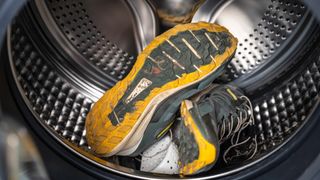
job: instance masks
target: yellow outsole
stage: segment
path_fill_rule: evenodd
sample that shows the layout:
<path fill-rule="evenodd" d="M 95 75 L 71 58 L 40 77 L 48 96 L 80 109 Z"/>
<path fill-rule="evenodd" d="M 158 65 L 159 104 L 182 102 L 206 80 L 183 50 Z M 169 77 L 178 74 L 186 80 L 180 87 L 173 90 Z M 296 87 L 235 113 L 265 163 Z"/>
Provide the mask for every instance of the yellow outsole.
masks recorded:
<path fill-rule="evenodd" d="M 98 155 L 107 156 L 113 155 L 116 149 L 130 136 L 139 124 L 138 119 L 152 99 L 159 94 L 165 91 L 186 85 L 191 82 L 193 82 L 205 76 L 217 68 L 235 52 L 237 43 L 237 38 L 231 38 L 231 47 L 227 48 L 223 54 L 215 56 L 211 64 L 205 65 L 200 67 L 200 72 L 196 71 L 188 74 L 182 74 L 181 78 L 167 83 L 159 88 L 154 88 L 144 100 L 136 102 L 135 107 L 136 110 L 132 113 L 125 114 L 123 121 L 115 127 L 108 118 L 108 116 L 124 94 L 124 91 L 118 91 L 121 90 L 125 90 L 129 84 L 129 83 L 133 81 L 139 71 L 143 66 L 145 61 L 150 53 L 166 40 L 180 32 L 188 30 L 196 30 L 205 29 L 210 32 L 224 32 L 229 33 L 231 37 L 233 37 L 226 28 L 218 25 L 202 22 L 189 24 L 178 25 L 157 37 L 140 53 L 135 64 L 129 74 L 121 81 L 120 81 L 103 95 L 95 104 L 89 113 L 86 119 L 86 129 L 87 135 L 86 135 L 88 144 L 92 149 L 92 151 Z"/>
<path fill-rule="evenodd" d="M 217 151 L 216 147 L 205 139 L 205 138 L 201 133 L 193 119 L 187 107 L 186 101 L 183 101 L 181 104 L 180 110 L 184 125 L 185 125 L 194 136 L 195 140 L 197 143 L 199 151 L 198 159 L 197 159 L 192 162 L 187 164 L 182 167 L 180 167 L 180 174 L 183 175 L 190 175 L 195 173 L 200 170 L 206 166 L 211 164 L 216 160 L 217 156 Z"/>

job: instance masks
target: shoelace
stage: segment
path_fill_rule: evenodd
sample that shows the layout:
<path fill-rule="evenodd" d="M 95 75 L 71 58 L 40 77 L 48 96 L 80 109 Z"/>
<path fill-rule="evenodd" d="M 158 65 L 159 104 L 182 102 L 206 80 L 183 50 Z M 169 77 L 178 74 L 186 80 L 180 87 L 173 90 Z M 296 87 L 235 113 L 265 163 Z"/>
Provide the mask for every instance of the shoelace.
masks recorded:
<path fill-rule="evenodd" d="M 240 141 L 240 137 L 243 130 L 250 126 L 254 127 L 254 123 L 253 110 L 252 105 L 250 101 L 246 96 L 242 96 L 238 97 L 242 102 L 235 108 L 231 106 L 228 102 L 229 101 L 226 97 L 231 96 L 228 94 L 220 93 L 213 96 L 209 98 L 216 98 L 214 99 L 220 103 L 216 104 L 211 101 L 212 106 L 215 107 L 220 104 L 220 107 L 224 107 L 221 104 L 225 105 L 224 111 L 229 114 L 224 117 L 229 117 L 222 120 L 218 127 L 219 131 L 218 135 L 220 144 L 230 139 L 230 146 L 224 151 L 223 155 L 223 159 L 225 163 L 231 162 L 234 158 L 244 156 L 247 160 L 252 159 L 257 152 L 258 145 L 257 140 L 256 134 L 254 137 L 249 137 L 245 139 Z M 170 144 L 166 148 L 150 156 L 147 156 L 142 153 L 140 155 L 143 157 L 150 158 L 156 156 L 164 151 L 166 151 Z M 172 141 L 172 132 L 170 129 L 170 137 Z M 244 152 L 240 149 L 247 149 Z M 231 155 L 232 151 L 236 153 Z M 236 125 L 233 123 L 236 122 Z"/>
<path fill-rule="evenodd" d="M 257 143 L 257 136 L 251 137 L 250 136 L 240 142 L 240 137 L 244 129 L 250 126 L 253 127 L 254 125 L 253 109 L 250 100 L 245 96 L 238 97 L 244 102 L 236 108 L 236 116 L 232 115 L 230 117 L 231 121 L 223 121 L 219 130 L 219 138 L 222 140 L 226 140 L 230 138 L 230 146 L 224 151 L 223 155 L 223 159 L 225 163 L 231 162 L 234 158 L 244 156 L 248 160 L 253 158 L 257 151 L 258 146 Z M 232 123 L 237 122 L 237 124 L 235 127 Z M 230 155 L 233 150 L 235 153 L 234 155 Z M 239 149 L 247 149 L 244 151 Z M 230 132 L 226 135 L 225 132 Z"/>

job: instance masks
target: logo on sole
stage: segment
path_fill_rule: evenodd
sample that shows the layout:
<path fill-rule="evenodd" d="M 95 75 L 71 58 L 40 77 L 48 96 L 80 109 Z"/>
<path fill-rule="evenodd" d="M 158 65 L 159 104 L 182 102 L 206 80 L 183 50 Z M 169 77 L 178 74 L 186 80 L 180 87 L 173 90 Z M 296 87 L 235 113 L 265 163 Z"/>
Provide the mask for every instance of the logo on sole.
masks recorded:
<path fill-rule="evenodd" d="M 138 84 L 132 92 L 127 98 L 125 101 L 126 104 L 128 104 L 135 98 L 144 90 L 152 84 L 152 81 L 149 80 L 145 78 L 142 78 L 139 82 Z"/>

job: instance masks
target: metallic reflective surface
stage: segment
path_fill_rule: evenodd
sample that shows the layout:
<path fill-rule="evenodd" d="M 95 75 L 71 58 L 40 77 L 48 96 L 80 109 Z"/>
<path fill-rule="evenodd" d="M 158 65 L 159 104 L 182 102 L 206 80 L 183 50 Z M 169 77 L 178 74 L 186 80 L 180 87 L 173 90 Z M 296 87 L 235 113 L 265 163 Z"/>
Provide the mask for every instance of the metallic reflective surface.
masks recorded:
<path fill-rule="evenodd" d="M 132 9 L 134 16 L 136 19 L 136 24 L 135 22 L 136 29 L 136 33 L 138 37 L 139 41 L 136 41 L 138 50 L 138 52 L 141 52 L 154 38 L 159 33 L 158 26 L 158 21 L 149 5 L 145 3 L 145 1 L 140 0 L 136 1 L 132 1 L 128 0 L 127 2 Z"/>
<path fill-rule="evenodd" d="M 121 42 L 113 50 L 110 42 L 104 40 L 106 48 L 111 46 L 112 60 L 98 54 L 103 50 L 96 49 L 106 37 L 97 35 L 96 38 L 90 38 L 98 32 L 98 25 L 93 24 L 86 26 L 95 32 L 82 35 L 82 30 L 75 30 L 74 34 L 70 33 L 73 26 L 77 26 L 82 23 L 90 23 L 91 18 L 90 5 L 78 0 L 69 1 L 69 5 L 62 1 L 51 1 L 42 5 L 48 9 L 38 9 L 42 18 L 47 19 L 41 30 L 51 27 L 57 28 L 53 32 L 49 31 L 50 35 L 54 37 L 52 41 L 53 45 L 61 46 L 67 56 L 62 56 L 67 59 L 59 59 L 57 54 L 48 51 L 40 42 L 39 35 L 31 32 L 37 32 L 33 27 L 27 27 L 23 21 L 16 21 L 8 31 L 7 41 L 11 70 L 21 96 L 30 111 L 38 122 L 58 141 L 81 158 L 104 169 L 131 177 L 142 178 L 172 178 L 172 176 L 160 176 L 129 168 L 129 160 L 125 166 L 96 157 L 88 152 L 89 148 L 86 143 L 84 125 L 86 116 L 93 102 L 101 95 L 103 87 L 108 88 L 121 78 L 116 79 L 119 72 L 111 73 L 116 66 L 108 67 L 112 71 L 99 71 L 101 65 L 119 61 L 120 66 L 129 62 L 124 74 L 129 71 L 131 66 L 134 62 L 134 58 L 124 57 L 124 51 L 119 52 Z M 225 78 L 229 81 L 233 80 L 239 85 L 243 85 L 246 79 L 253 81 L 260 75 L 255 72 L 269 66 L 268 62 L 276 63 L 296 61 L 300 66 L 290 66 L 290 73 L 285 71 L 266 75 L 263 81 L 268 77 L 276 74 L 279 78 L 270 80 L 268 87 L 258 84 L 249 94 L 253 104 L 256 128 L 259 142 L 259 152 L 253 161 L 241 162 L 230 166 L 226 165 L 218 166 L 210 171 L 198 175 L 193 177 L 206 179 L 231 175 L 244 169 L 251 167 L 267 158 L 292 139 L 297 132 L 307 123 L 308 117 L 316 106 L 319 95 L 320 79 L 320 62 L 319 53 L 308 59 L 288 59 L 282 49 L 290 53 L 296 48 L 303 49 L 304 45 L 298 40 L 303 38 L 311 42 L 316 41 L 307 36 L 310 28 L 308 24 L 312 23 L 304 6 L 298 1 L 293 2 L 269 0 L 259 2 L 259 7 L 256 1 L 240 0 L 219 4 L 213 1 L 209 0 L 197 12 L 194 20 L 218 21 L 229 27 L 231 31 L 237 35 L 240 41 L 238 51 L 234 60 L 228 68 L 228 73 Z M 105 82 L 93 79 L 89 73 L 94 74 L 99 77 L 105 77 Z M 85 13 L 78 16 L 73 14 L 81 10 L 85 7 Z M 68 18 L 60 20 L 63 14 L 71 11 L 72 15 L 68 14 Z M 78 21 L 65 26 L 69 19 Z M 75 4 L 79 9 L 66 10 Z M 72 66 L 67 66 L 67 61 L 73 62 Z M 136 47 L 136 43 L 131 43 L 129 47 Z M 289 43 L 293 38 L 297 44 Z M 263 59 L 264 52 L 269 54 Z M 134 9 L 137 4 L 129 6 Z M 79 18 L 89 16 L 86 20 Z M 83 58 L 80 62 L 76 57 Z M 88 46 L 94 44 L 93 49 Z M 87 67 L 80 67 L 82 63 Z M 295 12 L 290 15 L 291 9 Z M 142 23 L 146 30 L 147 25 Z M 105 30 L 105 35 L 110 31 Z M 125 59 L 123 64 L 121 57 Z M 288 33 L 288 28 L 292 29 Z M 65 32 L 69 29 L 69 34 Z M 287 38 L 282 38 L 283 34 Z M 125 45 L 125 41 L 120 41 Z M 79 47 L 76 42 L 80 42 Z M 281 43 L 278 47 L 277 42 Z M 54 4 L 58 2 L 63 4 Z M 80 68 L 80 72 L 76 69 Z"/>
<path fill-rule="evenodd" d="M 181 23 L 186 23 L 191 22 L 192 17 L 201 4 L 205 1 L 203 0 L 152 0 L 151 2 L 153 3 L 157 10 L 158 15 L 162 23 L 167 26 L 172 26 Z"/>
<path fill-rule="evenodd" d="M 96 99 L 102 96 L 103 92 L 125 76 L 131 68 L 138 53 L 155 37 L 158 32 L 157 20 L 150 6 L 144 0 L 133 1 L 117 0 L 103 1 L 99 0 L 85 1 L 74 0 L 72 1 L 47 1 L 35 0 L 35 10 L 39 12 L 39 21 L 43 23 L 43 28 L 48 32 L 48 36 L 52 36 L 55 46 L 59 46 L 68 57 L 57 64 L 66 78 L 68 78 L 78 86 L 82 86 L 84 90 L 89 90 L 85 93 L 90 95 L 92 99 Z M 69 65 L 64 61 L 70 61 Z"/>
<path fill-rule="evenodd" d="M 239 40 L 238 49 L 233 59 L 228 68 L 227 79 L 232 80 L 236 79 L 243 88 L 252 85 L 259 87 L 261 79 L 268 75 L 272 77 L 272 73 L 266 74 L 259 72 L 260 76 L 250 79 L 250 82 L 244 82 L 247 77 L 266 66 L 273 66 L 274 70 L 278 71 L 276 64 L 283 61 L 282 58 L 288 58 L 289 53 L 296 51 L 292 43 L 299 43 L 307 34 L 310 24 L 315 24 L 314 20 L 310 16 L 304 4 L 299 1 L 271 0 L 262 1 L 248 0 L 229 0 L 227 1 L 206 1 L 197 12 L 193 18 L 193 22 L 201 21 L 216 22 L 228 28 Z"/>

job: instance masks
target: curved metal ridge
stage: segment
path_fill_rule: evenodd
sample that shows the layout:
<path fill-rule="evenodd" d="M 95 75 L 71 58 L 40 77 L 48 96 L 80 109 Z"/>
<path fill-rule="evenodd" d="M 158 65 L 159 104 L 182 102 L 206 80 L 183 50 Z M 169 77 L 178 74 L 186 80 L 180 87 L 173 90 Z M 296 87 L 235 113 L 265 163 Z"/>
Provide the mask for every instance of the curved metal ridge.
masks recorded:
<path fill-rule="evenodd" d="M 112 171 L 134 177 L 151 177 L 146 173 L 134 171 L 136 175 L 132 175 L 133 171 L 123 167 L 116 166 L 101 159 L 97 161 L 90 154 L 85 152 L 86 147 L 84 125 L 85 116 L 89 109 L 92 102 L 75 90 L 66 82 L 55 73 L 42 57 L 38 55 L 34 48 L 32 43 L 28 40 L 28 36 L 24 35 L 23 29 L 18 26 L 13 26 L 11 36 L 9 30 L 8 39 L 9 55 L 11 55 L 10 62 L 16 82 L 22 95 L 24 100 L 37 119 L 57 140 L 80 156 L 95 164 Z M 320 60 L 316 58 L 303 73 L 299 74 L 287 84 L 280 88 L 281 91 L 276 91 L 265 98 L 260 102 L 254 102 L 255 112 L 255 116 L 260 135 L 260 143 L 271 137 L 274 141 L 277 134 L 272 131 L 278 132 L 278 128 L 283 130 L 283 134 L 280 145 L 284 145 L 297 131 L 294 129 L 301 129 L 306 117 L 319 94 L 320 80 L 319 82 L 320 74 L 319 70 L 320 64 Z M 276 151 L 274 150 L 259 158 L 259 160 L 226 172 L 221 172 L 217 174 L 212 174 L 203 178 L 221 177 L 241 170 L 251 166 L 272 154 Z M 292 111 L 292 106 L 295 102 L 300 111 L 295 112 L 296 115 L 291 116 Z M 271 145 L 277 149 L 281 147 L 278 143 L 270 141 Z M 283 110 L 274 116 L 274 108 Z M 297 93 L 302 96 L 295 98 Z M 43 96 L 47 99 L 42 100 Z M 77 148 L 78 145 L 83 148 Z M 267 150 L 271 149 L 269 145 Z M 71 107 L 71 111 L 67 110 Z M 264 146 L 261 146 L 263 151 Z"/>
<path fill-rule="evenodd" d="M 155 174 L 147 173 L 132 169 L 112 163 L 94 156 L 87 151 L 89 147 L 86 142 L 84 125 L 86 116 L 92 105 L 95 99 L 89 96 L 75 85 L 79 83 L 88 83 L 86 82 L 70 82 L 73 80 L 64 77 L 53 62 L 54 58 L 48 59 L 51 54 L 41 52 L 40 44 L 28 30 L 18 16 L 16 23 L 12 24 L 7 34 L 7 44 L 10 64 L 13 77 L 24 102 L 37 121 L 52 137 L 74 153 L 85 160 L 106 170 L 130 177 L 137 178 L 162 179 L 163 178 L 178 178 L 178 176 L 158 176 Z M 259 149 L 258 153 L 253 160 L 244 162 L 228 167 L 228 170 L 223 169 L 225 165 L 190 178 L 201 179 L 209 179 L 227 176 L 248 168 L 252 167 L 275 154 L 290 141 L 294 140 L 296 134 L 301 131 L 308 121 L 308 117 L 312 114 L 314 109 L 318 104 L 320 92 L 320 49 L 319 38 L 312 42 L 313 51 L 306 51 L 304 57 L 298 57 L 299 64 L 289 67 L 296 73 L 291 73 L 287 72 L 281 79 L 276 79 L 272 90 L 268 89 L 260 90 L 258 95 L 253 93 L 251 99 L 253 103 L 257 138 L 258 136 Z M 255 41 L 256 35 L 260 37 L 260 29 L 251 38 L 248 34 L 247 47 L 251 47 L 250 43 Z M 290 2 L 282 0 L 271 0 L 267 5 L 283 2 Z M 239 48 L 242 54 L 248 50 L 244 50 L 246 44 L 242 44 L 242 48 Z M 295 28 L 302 21 L 309 20 L 300 18 L 296 23 Z M 252 70 L 245 73 L 252 78 Z M 264 63 L 256 63 L 257 68 Z M 245 59 L 253 55 L 248 53 Z M 271 47 L 269 46 L 266 51 L 269 52 Z M 246 63 L 246 61 L 240 62 L 237 64 Z M 290 8 L 286 10 L 290 14 Z M 300 47 L 304 44 L 296 44 Z M 129 65 L 126 71 L 130 71 Z M 291 2 L 292 7 L 295 2 Z M 313 44 L 317 42 L 317 47 Z"/>
<path fill-rule="evenodd" d="M 42 23 L 42 28 L 55 48 L 60 48 L 67 57 L 63 60 L 71 65 L 66 71 L 75 72 L 73 78 L 82 86 L 87 86 L 81 83 L 79 79 L 83 78 L 96 89 L 94 95 L 98 98 L 102 96 L 103 92 L 113 86 L 117 81 L 122 79 L 129 71 L 134 63 L 136 55 L 158 34 L 157 21 L 150 6 L 143 0 L 133 1 L 104 1 L 101 8 L 111 6 L 111 10 L 119 8 L 124 11 L 122 15 L 127 22 L 123 22 L 119 18 L 119 13 L 115 11 L 110 11 L 110 8 L 102 12 L 106 14 L 100 14 L 92 9 L 96 8 L 98 1 L 94 1 L 82 2 L 81 0 L 61 1 L 49 1 L 35 0 L 34 4 L 30 3 L 33 8 L 36 20 Z M 117 24 L 110 26 L 110 22 L 105 19 L 96 17 L 104 17 L 108 15 L 114 16 L 113 22 L 120 21 L 117 23 L 127 24 L 126 26 L 122 25 L 127 32 L 117 28 Z M 111 29 L 107 35 L 106 29 Z M 126 41 L 132 44 L 126 45 Z"/>
<path fill-rule="evenodd" d="M 267 77 L 271 79 L 279 72 L 294 61 L 290 61 L 294 55 L 299 49 L 301 44 L 307 42 L 311 28 L 316 23 L 305 6 L 301 1 L 297 0 L 290 1 L 286 0 L 268 0 L 264 1 L 244 0 L 231 0 L 229 1 L 206 1 L 199 9 L 193 18 L 193 22 L 200 21 L 216 22 L 227 27 L 239 40 L 237 52 L 228 67 L 225 79 L 234 80 L 243 88 L 247 90 L 253 91 L 258 87 L 267 81 L 260 81 Z M 257 78 L 250 78 L 254 72 Z M 273 69 L 268 67 L 273 65 Z"/>

